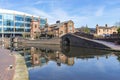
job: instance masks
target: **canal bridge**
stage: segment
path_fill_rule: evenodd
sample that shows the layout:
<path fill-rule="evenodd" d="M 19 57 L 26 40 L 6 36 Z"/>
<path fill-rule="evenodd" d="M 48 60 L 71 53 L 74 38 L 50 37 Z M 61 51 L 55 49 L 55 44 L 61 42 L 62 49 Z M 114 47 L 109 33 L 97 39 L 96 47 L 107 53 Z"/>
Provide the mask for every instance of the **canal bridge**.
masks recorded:
<path fill-rule="evenodd" d="M 114 43 L 110 42 L 103 41 L 99 40 L 96 40 L 84 37 L 80 36 L 70 33 L 66 34 L 61 37 L 61 43 L 62 45 L 71 46 L 83 47 L 90 48 L 104 49 L 107 50 L 116 50 L 120 51 L 120 45 L 115 45 Z"/>

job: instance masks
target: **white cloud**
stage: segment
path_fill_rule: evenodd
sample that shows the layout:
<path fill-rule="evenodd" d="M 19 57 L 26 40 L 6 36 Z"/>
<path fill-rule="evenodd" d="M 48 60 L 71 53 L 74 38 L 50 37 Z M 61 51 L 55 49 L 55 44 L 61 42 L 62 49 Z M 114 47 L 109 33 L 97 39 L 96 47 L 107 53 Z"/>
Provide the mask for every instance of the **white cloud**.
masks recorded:
<path fill-rule="evenodd" d="M 38 1 L 33 4 L 41 4 L 45 2 L 42 1 Z"/>
<path fill-rule="evenodd" d="M 95 13 L 95 16 L 98 17 L 102 16 L 104 13 L 104 7 L 99 8 Z"/>
<path fill-rule="evenodd" d="M 26 8 L 22 8 L 25 10 L 29 12 L 31 13 L 29 14 L 37 15 L 41 17 L 52 18 L 54 18 L 47 13 L 39 9 L 32 7 L 24 7 Z"/>
<path fill-rule="evenodd" d="M 45 3 L 49 3 L 51 1 L 47 0 L 39 0 L 34 3 L 36 5 Z"/>
<path fill-rule="evenodd" d="M 97 61 L 96 64 L 97 68 L 102 72 L 106 72 L 105 67 L 106 66 L 102 63 Z"/>
<path fill-rule="evenodd" d="M 51 16 L 55 17 L 53 18 L 54 19 L 49 21 L 50 23 L 55 23 L 56 20 L 65 21 L 69 20 L 73 20 L 75 24 L 75 27 L 81 27 L 78 25 L 84 21 L 86 21 L 88 18 L 86 16 L 72 15 L 71 15 L 67 12 L 61 9 L 59 9 L 51 11 L 50 15 L 51 13 Z M 53 21 L 54 21 L 55 22 L 53 22 Z"/>
<path fill-rule="evenodd" d="M 119 13 L 120 11 L 119 5 L 115 6 L 113 6 L 113 2 L 114 4 L 118 4 L 120 1 L 120 0 L 115 0 L 115 2 L 111 0 L 110 1 L 109 3 L 109 0 L 106 0 L 106 2 L 102 4 L 98 5 L 88 4 L 87 6 L 85 5 L 80 5 L 76 7 L 71 5 L 65 5 L 63 6 L 64 1 L 67 1 L 65 0 L 37 0 L 33 1 L 25 0 L 26 1 L 22 4 L 17 4 L 20 2 L 16 2 L 13 6 L 13 2 L 8 0 L 0 0 L 0 7 L 8 9 L 14 9 L 12 10 L 22 11 L 30 14 L 37 15 L 41 17 L 49 18 L 48 19 L 48 23 L 51 24 L 55 23 L 57 21 L 55 20 L 60 20 L 61 22 L 63 21 L 70 20 L 70 19 L 74 21 L 75 25 L 75 27 L 80 27 L 80 26 L 88 24 L 88 26 L 93 27 L 95 26 L 93 25 L 100 24 L 107 24 L 105 23 L 111 24 L 116 20 L 118 20 L 120 15 Z M 26 3 L 30 2 L 29 3 L 29 4 Z M 5 6 L 2 5 L 7 5 Z M 109 9 L 106 9 L 107 8 Z"/>
<path fill-rule="evenodd" d="M 62 9 L 58 8 L 60 9 L 54 9 L 49 12 L 46 12 L 36 8 L 32 7 L 25 7 L 27 8 L 22 8 L 27 11 L 31 14 L 37 15 L 41 17 L 44 17 L 48 19 L 48 23 L 50 24 L 54 24 L 57 20 L 60 20 L 62 23 L 62 21 L 73 20 L 75 24 L 75 27 L 81 27 L 78 25 L 82 23 L 87 20 L 88 20 L 88 17 L 84 16 L 75 15 L 71 15 L 67 12 Z"/>

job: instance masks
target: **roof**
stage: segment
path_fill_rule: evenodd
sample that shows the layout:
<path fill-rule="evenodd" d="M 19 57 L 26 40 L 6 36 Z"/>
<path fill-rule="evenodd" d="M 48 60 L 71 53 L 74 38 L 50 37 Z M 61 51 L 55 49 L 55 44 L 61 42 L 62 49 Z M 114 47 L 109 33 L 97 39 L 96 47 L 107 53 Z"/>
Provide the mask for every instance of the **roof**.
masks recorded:
<path fill-rule="evenodd" d="M 59 28 L 60 27 L 66 23 L 70 22 L 74 22 L 71 20 L 67 20 L 69 21 L 65 21 L 63 22 L 50 25 L 49 27 L 55 27 L 55 29 Z"/>
<path fill-rule="evenodd" d="M 4 9 L 0 9 L 0 13 L 13 14 L 24 15 L 29 16 L 40 17 L 38 16 L 37 16 L 26 13 L 13 10 Z"/>
<path fill-rule="evenodd" d="M 116 26 L 107 27 L 105 26 L 98 26 L 99 29 L 106 29 L 117 28 Z"/>

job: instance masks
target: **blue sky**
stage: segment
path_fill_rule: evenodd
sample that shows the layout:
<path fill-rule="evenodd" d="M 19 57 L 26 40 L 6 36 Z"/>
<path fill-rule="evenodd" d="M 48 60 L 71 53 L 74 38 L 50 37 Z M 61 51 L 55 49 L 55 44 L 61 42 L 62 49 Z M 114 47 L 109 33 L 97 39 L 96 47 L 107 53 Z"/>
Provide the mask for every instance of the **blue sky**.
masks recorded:
<path fill-rule="evenodd" d="M 115 24 L 115 22 L 116 22 L 120 21 L 120 0 L 0 0 L 0 8 L 1 8 L 7 9 L 14 10 L 25 12 L 31 14 L 37 15 L 43 17 L 48 18 L 48 23 L 51 24 L 55 23 L 57 19 L 58 20 L 63 21 L 70 20 L 70 19 L 74 21 L 75 25 L 75 27 L 79 27 L 84 26 L 87 24 L 89 27 L 94 28 L 96 24 L 103 25 L 107 24 L 111 26 Z"/>

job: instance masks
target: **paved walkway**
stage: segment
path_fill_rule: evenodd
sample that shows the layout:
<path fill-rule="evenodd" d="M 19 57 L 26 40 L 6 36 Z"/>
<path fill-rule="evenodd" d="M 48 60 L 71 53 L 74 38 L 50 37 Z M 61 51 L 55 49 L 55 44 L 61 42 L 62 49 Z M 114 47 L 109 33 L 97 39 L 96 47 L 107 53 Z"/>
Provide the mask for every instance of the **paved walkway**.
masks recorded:
<path fill-rule="evenodd" d="M 12 55 L 10 55 L 10 51 L 5 49 L 0 48 L 0 80 L 13 80 L 13 78 L 15 70 L 15 57 Z M 8 66 L 12 65 L 14 67 L 11 68 Z"/>
<path fill-rule="evenodd" d="M 116 45 L 116 44 L 112 42 L 108 42 L 99 40 L 93 40 L 93 41 L 104 45 L 109 47 L 114 50 L 119 50 L 120 52 L 120 45 Z"/>
<path fill-rule="evenodd" d="M 86 38 L 81 36 L 75 35 L 74 36 L 84 39 L 98 43 L 102 44 L 112 49 L 112 50 L 116 50 L 120 51 L 120 45 L 116 45 L 115 43 L 103 41 L 101 40 L 95 40 Z M 72 33 L 72 35 L 73 35 L 73 34 Z"/>

